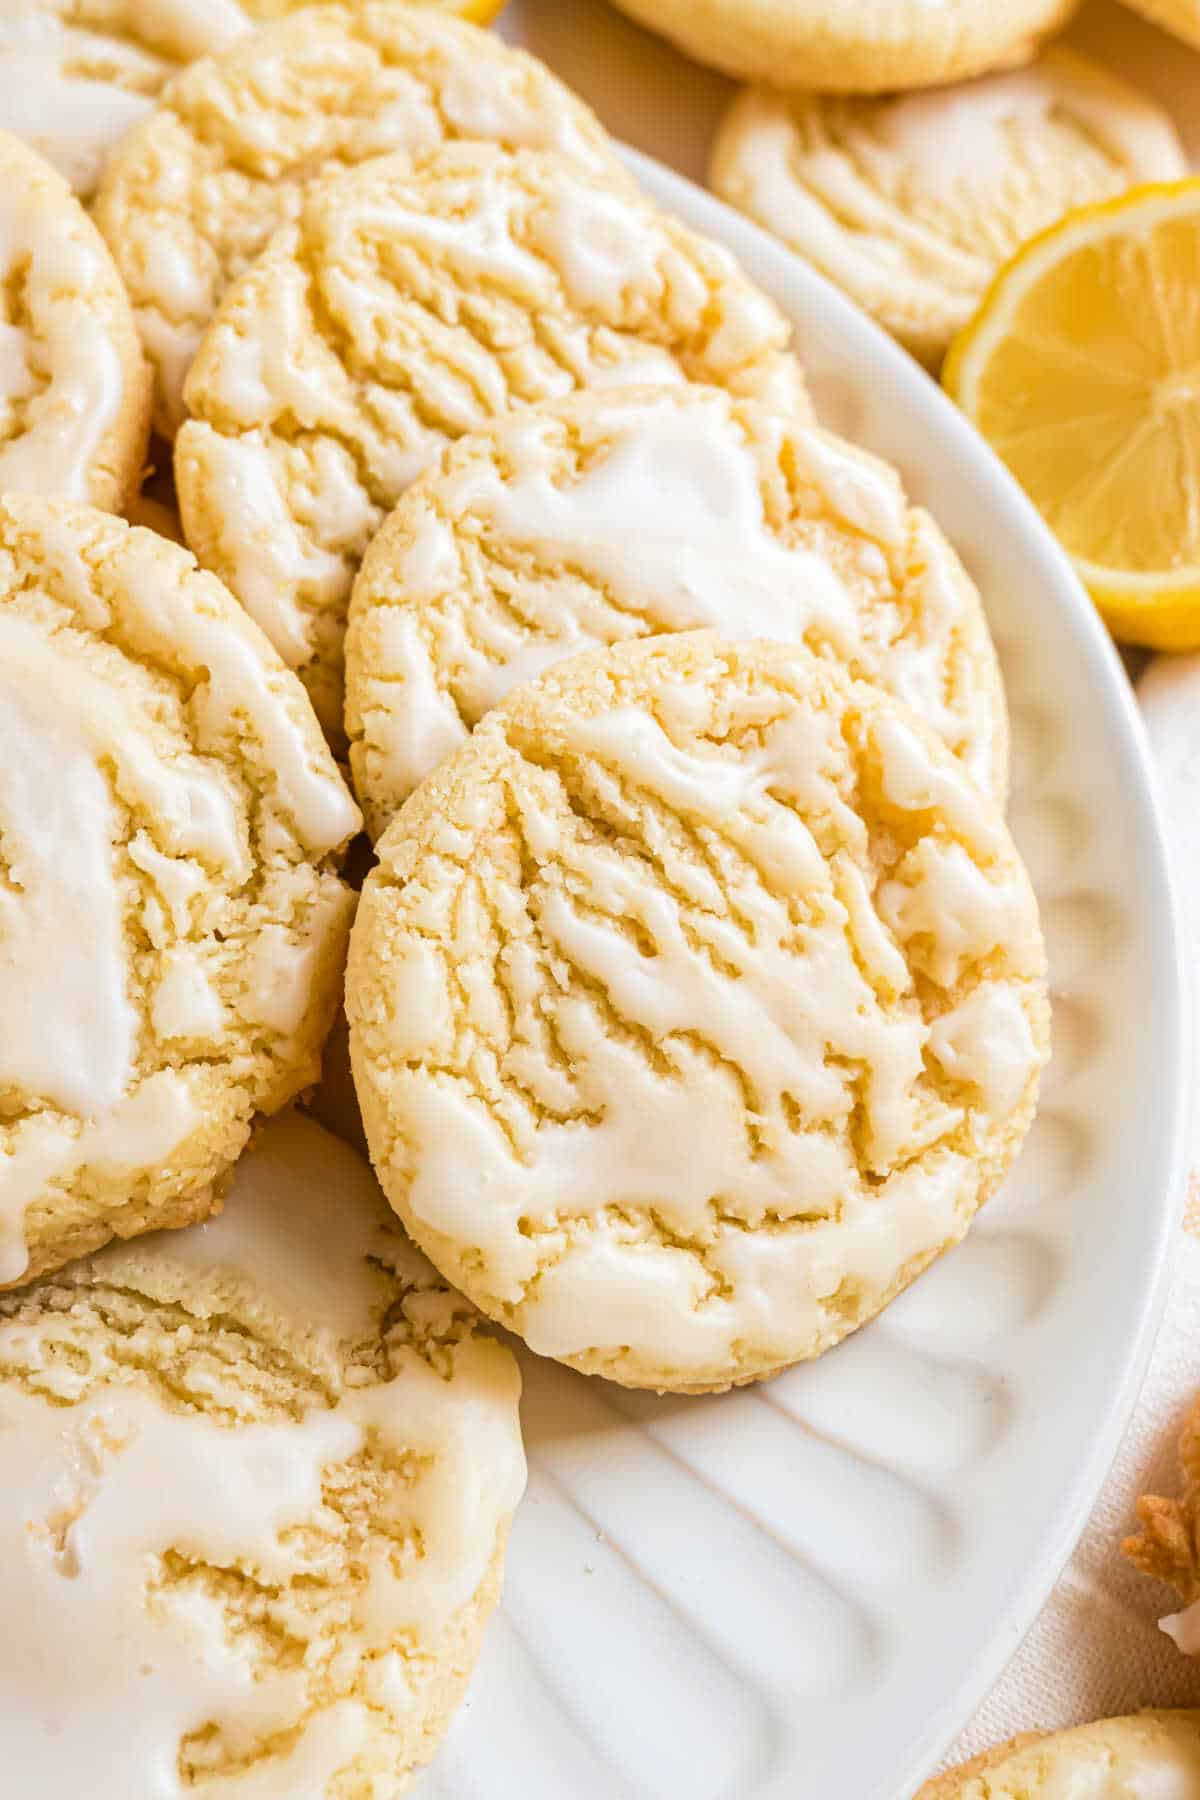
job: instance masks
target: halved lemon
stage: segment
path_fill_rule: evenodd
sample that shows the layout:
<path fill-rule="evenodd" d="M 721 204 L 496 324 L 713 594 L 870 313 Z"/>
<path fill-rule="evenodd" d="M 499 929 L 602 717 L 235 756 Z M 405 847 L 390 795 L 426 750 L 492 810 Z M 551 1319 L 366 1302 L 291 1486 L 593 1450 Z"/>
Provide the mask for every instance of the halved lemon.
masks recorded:
<path fill-rule="evenodd" d="M 1114 200 L 1073 212 L 1024 246 L 997 276 L 975 316 L 950 349 L 943 384 L 1024 486 L 1070 554 L 1115 637 L 1168 650 L 1200 647 L 1200 178 L 1137 188 Z"/>

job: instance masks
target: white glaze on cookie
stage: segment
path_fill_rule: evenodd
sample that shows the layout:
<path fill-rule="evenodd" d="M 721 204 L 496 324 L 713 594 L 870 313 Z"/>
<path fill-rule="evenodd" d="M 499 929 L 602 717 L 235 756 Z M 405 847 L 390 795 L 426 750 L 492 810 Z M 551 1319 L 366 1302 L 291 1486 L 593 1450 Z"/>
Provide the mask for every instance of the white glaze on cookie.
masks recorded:
<path fill-rule="evenodd" d="M 419 1739 L 426 1692 L 450 1634 L 479 1593 L 525 1479 L 515 1405 L 520 1383 L 508 1354 L 463 1332 L 435 1369 L 428 1345 L 463 1309 L 385 1223 L 380 1198 L 364 1165 L 311 1124 L 283 1120 L 244 1164 L 226 1213 L 210 1225 L 106 1251 L 74 1273 L 74 1355 L 62 1358 L 63 1322 L 33 1294 L 0 1310 L 0 1535 L 10 1579 L 0 1680 L 19 1701 L 6 1752 L 32 1788 L 53 1792 L 86 1763 L 95 1800 L 166 1800 L 186 1794 L 324 1800 L 332 1776 L 391 1734 Z M 358 1578 L 338 1597 L 340 1672 L 317 1637 L 310 1662 L 290 1665 L 240 1611 L 246 1579 L 280 1618 L 291 1587 L 293 1641 L 313 1636 L 312 1601 L 327 1580 L 312 1540 L 347 1529 L 332 1510 L 352 1462 L 368 1455 L 391 1474 L 377 1486 Z M 198 1363 L 226 1319 L 246 1334 L 249 1346 L 287 1346 L 281 1369 L 321 1378 L 290 1394 L 277 1375 L 243 1382 L 236 1369 Z M 106 1381 L 105 1296 L 111 1291 L 141 1300 L 140 1368 Z M 173 1314 L 191 1319 L 197 1359 L 189 1405 L 170 1390 Z M 214 1727 L 222 1756 L 245 1767 L 184 1778 L 180 1758 Z M 390 1307 L 396 1308 L 391 1365 L 353 1369 L 351 1349 L 378 1341 Z M 334 1694 L 320 1703 L 319 1663 Z"/>
<path fill-rule="evenodd" d="M 122 135 L 149 112 L 162 85 L 186 63 L 217 50 L 249 27 L 237 0 L 10 0 L 5 0 L 0 16 L 0 126 L 26 141 L 57 168 L 83 198 L 95 191 L 108 152 Z"/>
<path fill-rule="evenodd" d="M 972 313 L 995 270 L 1019 245 L 1074 206 L 1105 199 L 1140 181 L 1174 179 L 1186 173 L 1185 159 L 1171 121 L 1156 105 L 1116 77 L 1065 48 L 1053 47 L 1029 67 L 931 91 L 876 99 L 749 90 L 736 100 L 719 131 L 711 174 L 716 190 L 810 259 L 917 352 L 933 361 Z"/>
<path fill-rule="evenodd" d="M 489 435 L 465 441 L 407 494 L 370 549 L 354 592 L 348 650 L 352 767 L 374 830 L 510 689 L 569 655 L 630 636 L 710 627 L 729 637 L 798 639 L 835 655 L 894 690 L 946 738 L 985 786 L 1003 791 L 1004 703 L 977 596 L 934 522 L 910 509 L 892 468 L 830 435 L 757 405 L 695 386 L 582 398 L 504 422 Z"/>
<path fill-rule="evenodd" d="M 0 511 L 0 1013 L 10 1028 L 0 1036 L 0 1285 L 53 1261 L 53 1243 L 90 1248 L 110 1234 L 102 1221 L 130 1203 L 130 1231 L 155 1224 L 155 1199 L 173 1220 L 190 1189 L 202 1214 L 259 1106 L 271 1111 L 310 1077 L 324 1014 L 336 994 L 335 960 L 348 925 L 349 897 L 326 862 L 354 831 L 358 818 L 301 693 L 229 598 L 177 548 L 98 513 L 9 496 Z"/>
<path fill-rule="evenodd" d="M 75 500 L 116 502 L 136 479 L 129 460 L 141 457 L 146 435 L 145 381 L 128 304 L 105 246 L 89 220 L 52 171 L 10 139 L 0 136 L 0 439 L 0 490 L 37 493 Z"/>
<path fill-rule="evenodd" d="M 539 1351 L 638 1385 L 688 1389 L 749 1379 L 835 1343 L 961 1234 L 1023 1135 L 1047 1042 L 1042 950 L 1031 888 L 997 812 L 935 737 L 878 689 L 847 683 L 837 664 L 782 645 L 729 645 L 700 632 L 623 646 L 564 664 L 490 713 L 461 753 L 417 791 L 382 839 L 353 936 L 347 990 L 355 1073 L 371 1146 L 393 1205 L 450 1277 Z M 923 852 L 953 845 L 973 878 L 916 904 Z"/>

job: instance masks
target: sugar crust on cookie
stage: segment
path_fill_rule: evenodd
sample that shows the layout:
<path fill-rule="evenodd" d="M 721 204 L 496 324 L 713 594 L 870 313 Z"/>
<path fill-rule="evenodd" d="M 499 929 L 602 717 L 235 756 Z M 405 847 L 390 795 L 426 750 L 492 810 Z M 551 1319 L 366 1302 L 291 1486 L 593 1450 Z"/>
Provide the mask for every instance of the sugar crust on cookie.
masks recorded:
<path fill-rule="evenodd" d="M 632 1385 L 694 1391 L 754 1379 L 830 1346 L 876 1312 L 965 1229 L 1006 1170 L 1031 1120 L 1049 1033 L 1042 944 L 1033 893 L 1000 817 L 945 747 L 896 701 L 797 646 L 727 644 L 698 632 L 624 645 L 562 664 L 491 712 L 461 751 L 413 795 L 382 839 L 352 936 L 346 991 L 355 1079 L 374 1162 L 393 1206 L 444 1274 L 539 1352 Z"/>
<path fill-rule="evenodd" d="M 336 868 L 360 820 L 300 687 L 233 599 L 178 546 L 93 510 L 12 495 L 0 499 L 0 1018 L 0 1285 L 19 1281 L 122 1236 L 207 1215 L 258 1114 L 274 1112 L 318 1077 L 322 1041 L 334 1014 L 353 899 Z"/>
<path fill-rule="evenodd" d="M 555 152 L 453 144 L 412 171 L 404 157 L 385 158 L 310 189 L 296 224 L 283 230 L 227 294 L 203 341 L 185 388 L 190 418 L 176 438 L 176 481 L 187 540 L 202 562 L 222 577 L 305 681 L 325 728 L 335 740 L 341 733 L 343 637 L 351 584 L 368 543 L 393 503 L 447 443 L 512 409 L 588 387 L 704 380 L 799 409 L 804 395 L 785 320 L 722 247 L 687 230 L 638 193 L 622 174 L 606 179 Z"/>

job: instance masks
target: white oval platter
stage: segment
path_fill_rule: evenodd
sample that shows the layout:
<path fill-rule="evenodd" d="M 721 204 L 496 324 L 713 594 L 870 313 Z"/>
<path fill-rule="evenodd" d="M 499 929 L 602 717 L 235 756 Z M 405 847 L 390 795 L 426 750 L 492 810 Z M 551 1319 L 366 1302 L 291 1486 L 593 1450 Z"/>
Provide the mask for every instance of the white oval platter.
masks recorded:
<path fill-rule="evenodd" d="M 1167 1241 L 1182 1190 L 1189 1039 L 1180 943 L 1140 723 L 1121 666 L 1064 557 L 1006 473 L 922 371 L 804 264 L 684 179 L 630 152 L 634 172 L 664 207 L 726 244 L 789 316 L 823 421 L 890 458 L 953 539 L 982 591 L 1004 664 L 1014 728 L 1013 825 L 1038 889 L 1051 954 L 1056 1046 L 1039 1118 L 1015 1173 L 965 1241 L 880 1318 L 830 1355 L 754 1389 L 704 1400 L 636 1395 L 524 1356 L 530 1488 L 513 1530 L 505 1597 L 467 1701 L 433 1767 L 415 1785 L 421 1800 L 906 1800 L 1011 1656 L 1069 1552 L 1109 1465 L 1144 1370 L 1161 1301 Z"/>

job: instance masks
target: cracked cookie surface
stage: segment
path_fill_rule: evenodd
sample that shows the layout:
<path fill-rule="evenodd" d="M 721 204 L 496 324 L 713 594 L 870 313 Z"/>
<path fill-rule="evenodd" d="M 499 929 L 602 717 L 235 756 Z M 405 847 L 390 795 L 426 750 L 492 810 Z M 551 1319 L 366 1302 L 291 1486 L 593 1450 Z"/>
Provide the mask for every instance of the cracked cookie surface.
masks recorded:
<path fill-rule="evenodd" d="M 984 787 L 1003 803 L 1007 762 L 1006 712 L 1000 677 L 978 594 L 932 519 L 907 504 L 899 478 L 885 463 L 813 426 L 719 391 L 691 386 L 584 395 L 501 421 L 491 432 L 461 440 L 411 488 L 374 538 L 354 585 L 347 642 L 347 729 L 356 788 L 373 835 L 378 835 L 409 793 L 513 687 L 573 653 L 623 640 L 707 626 L 729 637 L 802 641 L 894 691 L 939 731 Z"/>
<path fill-rule="evenodd" d="M 451 145 L 412 172 L 405 158 L 388 158 L 310 189 L 296 224 L 282 232 L 228 294 L 201 345 L 185 389 L 190 418 L 176 439 L 176 481 L 187 540 L 202 562 L 222 577 L 306 683 L 325 729 L 337 741 L 342 728 L 343 638 L 351 584 L 366 546 L 391 507 L 446 443 L 514 408 L 602 385 L 705 381 L 802 409 L 804 392 L 783 317 L 722 249 L 661 213 L 620 174 L 610 181 L 553 152 Z"/>
<path fill-rule="evenodd" d="M 334 1013 L 353 898 L 335 871 L 359 819 L 301 688 L 242 610 L 180 547 L 97 511 L 11 495 L 0 499 L 0 1019 L 0 1284 L 15 1283 L 120 1237 L 207 1215 L 258 1114 L 275 1111 L 318 1077 L 321 1045 Z"/>
<path fill-rule="evenodd" d="M 403 1235 L 363 1161 L 316 1126 L 294 1116 L 273 1122 L 239 1167 L 226 1211 L 212 1223 L 112 1247 L 0 1300 L 0 1549 L 7 1576 L 0 1677 L 10 1704 L 5 1750 L 31 1796 L 86 1791 L 93 1800 L 361 1800 L 404 1792 L 415 1765 L 428 1759 L 461 1696 L 499 1590 L 506 1531 L 524 1483 L 516 1364 Z"/>
<path fill-rule="evenodd" d="M 921 1788 L 914 1800 L 1069 1800 L 1134 1800 L 1135 1796 L 1163 1793 L 1185 1800 L 1200 1793 L 1200 1711 L 1181 1709 L 1144 1712 L 1050 1733 L 1026 1733 L 932 1779 Z"/>
<path fill-rule="evenodd" d="M 150 384 L 129 303 L 105 243 L 59 173 L 18 138 L 0 130 L 0 491 L 37 493 L 118 511 L 136 494 L 148 439 Z"/>
<path fill-rule="evenodd" d="M 934 365 L 972 315 L 1000 266 L 1025 242 L 1075 207 L 1109 198 L 1140 182 L 1175 179 L 1188 173 L 1184 154 L 1169 116 L 1146 96 L 1082 56 L 1056 46 L 1027 68 L 925 93 L 875 99 L 748 89 L 735 100 L 719 129 L 710 166 L 712 189 L 810 260 L 921 358 Z"/>
<path fill-rule="evenodd" d="M 466 746 L 412 796 L 381 840 L 353 933 L 346 989 L 354 1073 L 373 1159 L 392 1205 L 444 1274 L 539 1352 L 631 1385 L 695 1392 L 753 1379 L 826 1349 L 871 1316 L 961 1235 L 1007 1169 L 1031 1120 L 1049 1033 L 1043 950 L 1033 893 L 1000 816 L 941 742 L 893 699 L 798 646 L 729 644 L 697 632 L 625 645 L 565 662 L 491 712 Z"/>
<path fill-rule="evenodd" d="M 65 0 L 5 0 L 0 12 L 0 126 L 22 138 L 55 166 L 82 198 L 89 198 L 98 185 L 108 153 L 121 136 L 149 113 L 160 90 L 184 65 L 218 50 L 247 29 L 250 23 L 237 0 Z"/>
<path fill-rule="evenodd" d="M 351 6 L 310 7 L 271 24 L 185 71 L 163 94 L 154 112 L 125 135 L 108 164 L 95 211 L 129 292 L 145 349 L 155 372 L 155 428 L 169 439 L 183 420 L 183 383 L 201 337 L 227 286 L 265 247 L 273 232 L 296 217 L 304 188 L 314 177 L 394 151 L 423 157 L 449 139 L 467 138 L 561 150 L 598 172 L 619 168 L 609 141 L 593 115 L 542 64 L 475 26 L 430 8 L 396 5 L 393 0 L 360 0 Z"/>

